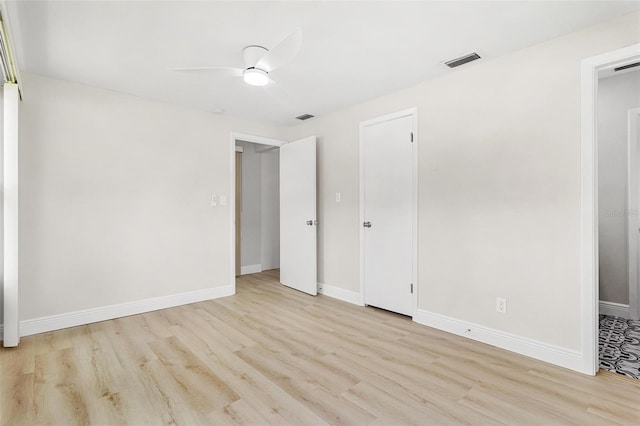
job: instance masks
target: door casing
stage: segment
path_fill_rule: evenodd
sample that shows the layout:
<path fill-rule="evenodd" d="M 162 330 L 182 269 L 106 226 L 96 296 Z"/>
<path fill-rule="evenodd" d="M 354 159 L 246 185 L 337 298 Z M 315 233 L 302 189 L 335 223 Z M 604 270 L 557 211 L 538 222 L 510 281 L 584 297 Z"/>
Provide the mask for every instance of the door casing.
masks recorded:
<path fill-rule="evenodd" d="M 640 176 L 639 172 L 640 162 L 638 157 L 640 153 L 640 108 L 635 108 L 628 111 L 628 202 L 627 207 L 628 231 L 628 282 L 629 304 L 629 315 L 631 319 L 640 319 L 640 307 L 639 258 L 640 228 L 640 184 L 639 180 Z"/>

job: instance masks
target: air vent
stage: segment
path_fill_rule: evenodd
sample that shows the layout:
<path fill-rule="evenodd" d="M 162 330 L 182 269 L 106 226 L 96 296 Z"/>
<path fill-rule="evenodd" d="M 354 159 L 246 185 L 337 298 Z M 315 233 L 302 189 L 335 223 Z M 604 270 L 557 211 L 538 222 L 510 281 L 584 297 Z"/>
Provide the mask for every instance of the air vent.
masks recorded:
<path fill-rule="evenodd" d="M 476 52 L 448 61 L 447 60 L 444 64 L 451 68 L 454 68 L 470 62 L 481 58 Z"/>
<path fill-rule="evenodd" d="M 309 114 L 304 114 L 302 115 L 298 116 L 295 118 L 303 121 L 314 117 L 313 115 Z"/>
<path fill-rule="evenodd" d="M 635 67 L 640 66 L 640 62 L 636 62 L 638 63 L 634 63 L 626 65 L 620 67 L 614 68 L 615 73 L 616 72 L 628 69 Z"/>

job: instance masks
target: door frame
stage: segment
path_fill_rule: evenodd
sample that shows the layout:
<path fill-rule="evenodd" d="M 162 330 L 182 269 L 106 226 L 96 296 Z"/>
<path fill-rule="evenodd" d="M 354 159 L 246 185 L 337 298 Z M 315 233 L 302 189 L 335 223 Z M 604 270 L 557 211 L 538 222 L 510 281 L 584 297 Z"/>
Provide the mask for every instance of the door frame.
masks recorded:
<path fill-rule="evenodd" d="M 230 283 L 233 287 L 233 294 L 236 294 L 236 285 L 235 266 L 236 258 L 235 254 L 236 250 L 235 245 L 236 226 L 235 219 L 236 184 L 235 179 L 235 147 L 237 141 L 241 141 L 259 144 L 279 147 L 287 143 L 287 141 L 232 131 L 230 132 L 229 159 L 230 168 L 229 201 L 230 244 L 229 248 L 230 258 Z"/>
<path fill-rule="evenodd" d="M 627 201 L 628 237 L 628 282 L 629 304 L 629 316 L 633 319 L 638 319 L 640 312 L 640 293 L 638 271 L 638 248 L 640 240 L 640 201 L 638 197 L 640 189 L 638 180 L 639 176 L 639 164 L 638 159 L 640 139 L 640 135 L 638 131 L 638 125 L 640 125 L 640 107 L 628 110 L 628 197 Z"/>
<path fill-rule="evenodd" d="M 419 140 L 418 129 L 418 110 L 416 106 L 411 108 L 388 114 L 372 119 L 360 122 L 359 129 L 359 243 L 359 293 L 360 301 L 364 304 L 365 298 L 364 265 L 364 229 L 362 225 L 365 219 L 364 214 L 364 153 L 363 149 L 364 137 L 364 129 L 369 126 L 409 116 L 413 118 L 412 129 L 414 142 L 412 149 L 412 226 L 413 230 L 412 235 L 412 279 L 413 283 L 412 306 L 412 318 L 417 311 L 418 291 L 418 279 L 418 144 Z"/>
<path fill-rule="evenodd" d="M 640 43 L 581 60 L 581 71 L 581 239 L 581 340 L 582 372 L 594 376 L 598 370 L 598 315 L 599 311 L 598 246 L 598 183 L 597 168 L 598 164 L 597 123 L 597 106 L 598 72 L 604 69 L 640 61 Z"/>
<path fill-rule="evenodd" d="M 3 195 L 4 252 L 3 257 L 4 273 L 3 326 L 0 326 L 0 338 L 3 342 L 3 347 L 15 347 L 19 345 L 20 339 L 19 292 L 19 139 L 20 89 L 18 84 L 12 83 L 4 83 L 3 92 L 3 148 L 3 174 L 4 180 L 2 185 Z"/>

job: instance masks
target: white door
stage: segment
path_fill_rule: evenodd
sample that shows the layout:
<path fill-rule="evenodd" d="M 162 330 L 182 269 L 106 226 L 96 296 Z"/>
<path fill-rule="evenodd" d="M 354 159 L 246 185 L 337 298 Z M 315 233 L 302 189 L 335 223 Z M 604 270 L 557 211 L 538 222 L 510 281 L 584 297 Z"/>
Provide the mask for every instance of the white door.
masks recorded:
<path fill-rule="evenodd" d="M 280 282 L 287 286 L 313 295 L 317 295 L 317 247 L 316 243 L 317 235 L 316 200 L 316 137 L 312 136 L 280 146 Z"/>
<path fill-rule="evenodd" d="M 362 191 L 363 197 L 363 266 L 364 299 L 365 304 L 407 315 L 413 315 L 414 237 L 413 213 L 414 209 L 413 154 L 414 144 L 413 140 L 414 115 L 405 115 L 393 119 L 363 123 L 361 144 L 363 175 Z"/>

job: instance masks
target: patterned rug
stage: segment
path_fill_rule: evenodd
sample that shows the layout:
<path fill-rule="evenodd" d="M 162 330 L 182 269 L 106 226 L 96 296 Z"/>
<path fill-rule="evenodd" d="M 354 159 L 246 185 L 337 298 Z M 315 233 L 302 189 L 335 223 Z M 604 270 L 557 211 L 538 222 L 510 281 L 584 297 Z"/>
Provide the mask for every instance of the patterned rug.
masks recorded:
<path fill-rule="evenodd" d="M 628 376 L 633 378 L 640 379 L 640 320 L 629 320 L 622 318 L 606 315 L 599 315 L 599 368 L 611 371 Z"/>

